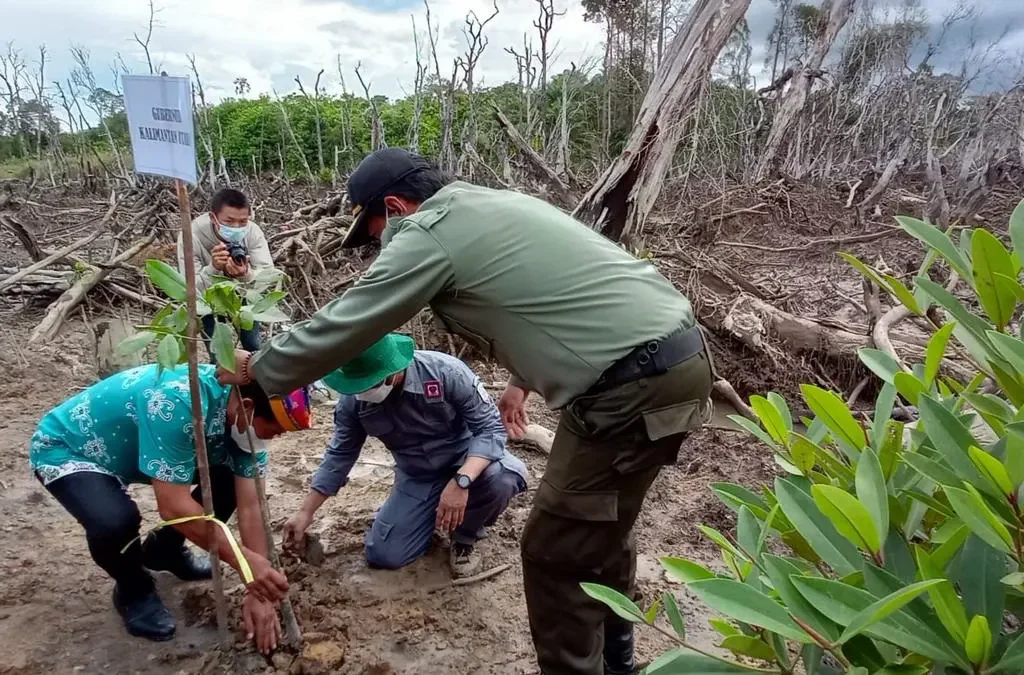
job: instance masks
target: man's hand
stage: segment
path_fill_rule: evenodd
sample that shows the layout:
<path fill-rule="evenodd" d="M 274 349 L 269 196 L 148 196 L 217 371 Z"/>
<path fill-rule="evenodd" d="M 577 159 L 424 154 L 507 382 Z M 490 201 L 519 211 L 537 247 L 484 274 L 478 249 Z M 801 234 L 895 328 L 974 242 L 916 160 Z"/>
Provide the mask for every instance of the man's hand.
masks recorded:
<path fill-rule="evenodd" d="M 233 278 L 240 278 L 245 276 L 249 270 L 249 263 L 247 258 L 241 264 L 237 264 L 229 257 L 224 269 L 224 272 L 229 276 Z"/>
<path fill-rule="evenodd" d="M 450 532 L 462 524 L 468 500 L 469 489 L 460 488 L 452 479 L 441 494 L 437 511 L 436 526 L 443 531 Z"/>
<path fill-rule="evenodd" d="M 254 640 L 257 650 L 262 654 L 267 655 L 276 648 L 282 636 L 282 631 L 276 607 L 272 603 L 263 601 L 250 594 L 246 594 L 243 600 L 243 619 L 247 640 Z"/>
<path fill-rule="evenodd" d="M 497 406 L 507 433 L 510 438 L 517 439 L 521 438 L 525 435 L 529 420 L 525 405 L 529 391 L 509 384 L 504 391 L 499 400 Z"/>
<path fill-rule="evenodd" d="M 230 372 L 219 364 L 216 369 L 216 373 L 219 383 L 224 386 L 233 385 L 239 386 L 249 384 L 245 377 L 246 364 L 251 356 L 251 353 L 245 350 L 235 349 L 235 372 Z"/>
<path fill-rule="evenodd" d="M 314 517 L 303 509 L 300 510 L 287 521 L 284 527 L 283 534 L 283 543 L 284 547 L 297 551 L 302 551 L 306 533 Z"/>
<path fill-rule="evenodd" d="M 227 247 L 224 243 L 219 243 L 211 250 L 212 264 L 215 269 L 221 272 L 226 272 L 227 265 L 232 263 Z"/>
<path fill-rule="evenodd" d="M 260 600 L 276 603 L 283 598 L 289 587 L 287 579 L 282 573 L 274 569 L 268 560 L 263 556 L 250 550 L 246 549 L 244 553 L 251 569 L 253 577 L 253 581 L 247 585 L 247 590 Z"/>

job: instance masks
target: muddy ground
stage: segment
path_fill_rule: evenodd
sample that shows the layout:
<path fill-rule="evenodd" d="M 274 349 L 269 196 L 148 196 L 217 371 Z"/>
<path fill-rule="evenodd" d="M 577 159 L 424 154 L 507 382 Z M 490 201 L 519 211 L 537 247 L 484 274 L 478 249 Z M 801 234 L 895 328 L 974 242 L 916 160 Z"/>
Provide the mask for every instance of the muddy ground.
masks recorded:
<path fill-rule="evenodd" d="M 80 320 L 69 325 L 55 343 L 29 351 L 22 340 L 38 319 L 38 311 L 25 309 L 2 316 L 0 334 L 0 578 L 0 644 L 4 644 L 0 673 L 194 673 L 204 669 L 245 673 L 287 671 L 292 659 L 281 654 L 269 663 L 240 643 L 230 657 L 211 658 L 217 641 L 207 585 L 187 584 L 159 574 L 159 590 L 179 621 L 174 641 L 158 644 L 128 637 L 110 603 L 111 581 L 91 562 L 80 527 L 27 471 L 27 442 L 41 413 L 95 378 L 91 339 Z M 532 490 L 518 497 L 482 544 L 487 568 L 508 563 L 512 568 L 494 578 L 461 588 L 441 588 L 448 579 L 447 552 L 437 541 L 426 557 L 400 571 L 367 570 L 361 556 L 363 535 L 393 482 L 389 456 L 379 445 L 368 445 L 348 487 L 323 507 L 313 528 L 321 535 L 328 556 L 320 568 L 294 562 L 289 575 L 302 628 L 313 644 L 310 655 L 336 673 L 535 673 L 521 584 L 517 542 L 532 499 Z M 657 563 L 657 556 L 672 554 L 710 560 L 713 552 L 694 527 L 701 522 L 728 528 L 732 516 L 707 489 L 710 482 L 730 479 L 754 486 L 770 478 L 769 457 L 734 433 L 706 430 L 686 444 L 677 466 L 667 468 L 654 485 L 638 524 L 640 585 L 646 596 L 656 598 L 670 586 Z M 330 433 L 330 404 L 320 405 L 314 430 L 277 439 L 272 446 L 273 474 L 268 486 L 277 531 L 300 502 Z M 692 637 L 699 643 L 711 644 L 705 613 L 676 586 Z M 131 488 L 143 512 L 145 528 L 158 522 L 152 493 L 145 485 Z M 544 456 L 519 447 L 514 451 L 529 464 L 533 488 L 544 471 Z M 666 646 L 661 637 L 640 631 L 639 655 L 649 658 Z M 501 373 L 480 368 L 484 382 L 499 382 Z M 548 412 L 535 408 L 533 416 L 554 428 Z M 228 572 L 233 604 L 237 602 L 238 579 Z M 236 611 L 232 628 L 241 640 Z"/>

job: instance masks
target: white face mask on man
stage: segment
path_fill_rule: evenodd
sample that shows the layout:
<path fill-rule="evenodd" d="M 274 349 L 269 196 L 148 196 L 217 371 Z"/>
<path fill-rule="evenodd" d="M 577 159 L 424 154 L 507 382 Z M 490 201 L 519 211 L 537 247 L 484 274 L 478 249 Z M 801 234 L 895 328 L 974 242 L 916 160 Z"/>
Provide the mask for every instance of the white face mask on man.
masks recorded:
<path fill-rule="evenodd" d="M 386 380 L 375 387 L 363 392 L 355 394 L 355 398 L 360 401 L 378 404 L 386 400 L 394 388 L 394 384 L 388 384 Z"/>
<path fill-rule="evenodd" d="M 249 425 L 249 429 L 241 432 L 238 428 L 237 423 L 232 425 L 230 429 L 230 434 L 232 439 L 241 450 L 250 454 L 264 452 L 268 449 L 269 445 L 267 441 L 256 436 L 255 430 L 252 426 L 252 421 L 250 418 Z M 241 415 L 245 413 L 238 413 Z"/>

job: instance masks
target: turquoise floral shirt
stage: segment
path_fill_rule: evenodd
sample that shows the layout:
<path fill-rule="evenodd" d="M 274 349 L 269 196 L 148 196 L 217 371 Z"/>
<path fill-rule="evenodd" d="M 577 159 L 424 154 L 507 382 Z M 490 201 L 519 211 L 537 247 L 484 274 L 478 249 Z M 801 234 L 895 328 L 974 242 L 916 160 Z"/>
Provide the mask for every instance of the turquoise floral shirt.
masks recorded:
<path fill-rule="evenodd" d="M 198 482 L 187 369 L 185 365 L 158 373 L 157 365 L 147 365 L 121 372 L 91 386 L 53 409 L 42 418 L 31 440 L 30 464 L 45 485 L 74 472 L 89 471 L 112 475 L 124 483 L 150 483 L 152 479 L 179 484 L 193 484 Z M 226 412 L 230 389 L 217 383 L 214 365 L 199 365 L 200 387 L 209 465 L 229 465 L 237 476 L 254 477 L 255 466 L 252 455 L 240 450 L 231 439 L 226 426 Z M 265 452 L 258 459 L 261 476 L 266 466 Z"/>

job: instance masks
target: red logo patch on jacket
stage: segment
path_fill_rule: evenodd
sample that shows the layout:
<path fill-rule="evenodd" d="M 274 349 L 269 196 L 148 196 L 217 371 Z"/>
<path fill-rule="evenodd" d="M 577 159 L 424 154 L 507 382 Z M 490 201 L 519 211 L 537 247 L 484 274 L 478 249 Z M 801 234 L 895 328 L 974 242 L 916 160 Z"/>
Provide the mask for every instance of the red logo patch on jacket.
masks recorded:
<path fill-rule="evenodd" d="M 442 383 L 438 380 L 424 381 L 424 391 L 425 397 L 429 400 L 441 400 L 443 397 L 443 390 Z"/>

